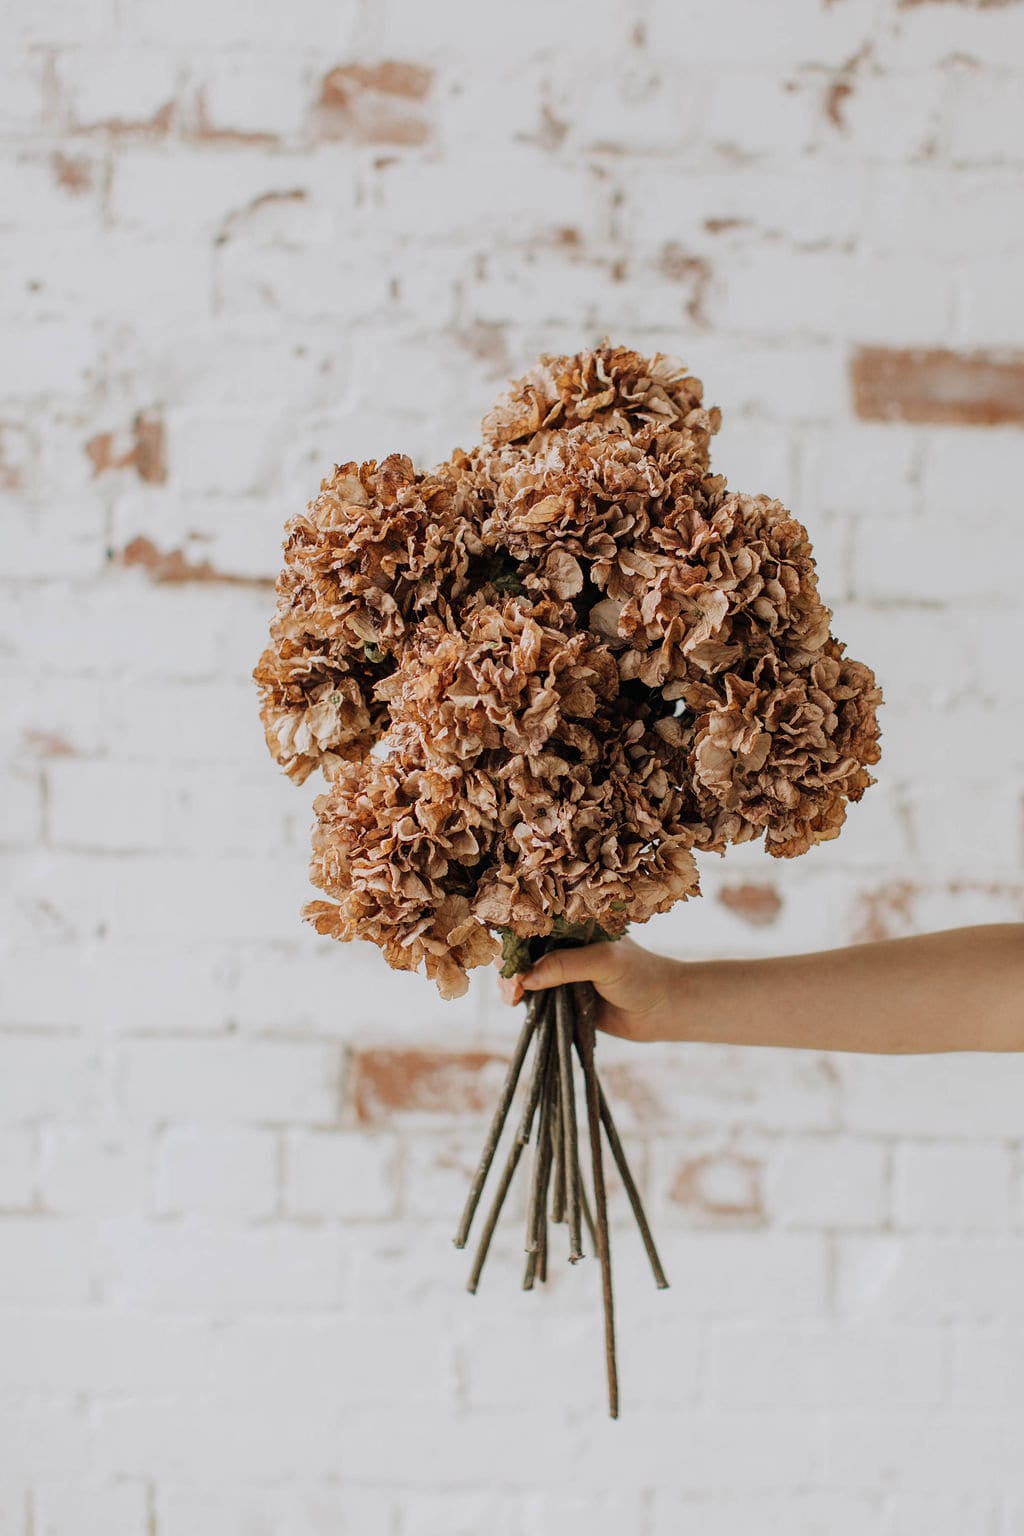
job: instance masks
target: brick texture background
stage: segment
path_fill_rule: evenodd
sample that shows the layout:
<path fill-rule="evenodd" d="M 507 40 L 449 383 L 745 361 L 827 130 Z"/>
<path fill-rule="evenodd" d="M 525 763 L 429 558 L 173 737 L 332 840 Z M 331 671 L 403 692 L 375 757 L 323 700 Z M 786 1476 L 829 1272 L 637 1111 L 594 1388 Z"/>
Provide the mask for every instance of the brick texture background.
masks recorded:
<path fill-rule="evenodd" d="M 475 440 L 480 414 L 538 352 L 612 341 L 678 352 L 726 413 L 714 460 L 736 488 L 780 495 L 810 527 L 837 634 L 879 673 L 887 698 L 880 777 L 837 841 L 782 866 L 750 847 L 705 862 L 705 894 L 637 935 L 681 957 L 780 953 L 964 923 L 1024 919 L 1024 677 L 1020 599 L 1024 449 L 1024 5 L 997 0 L 592 0 L 587 4 L 305 0 L 245 7 L 237 0 L 19 0 L 5 8 L 0 95 L 2 607 L 0 611 L 0 933 L 0 1533 L 4 1536 L 659 1536 L 1020 1536 L 1024 1529 L 1024 1058 L 875 1059 L 778 1052 L 599 1045 L 673 1284 L 654 1293 L 617 1186 L 613 1191 L 624 1418 L 605 1419 L 596 1265 L 558 1266 L 547 1293 L 520 1294 L 519 1224 L 505 1225 L 476 1299 L 450 1241 L 514 1024 L 486 976 L 457 1004 L 301 926 L 312 784 L 296 791 L 265 757 L 249 674 L 267 629 L 282 526 L 334 460 L 405 450 L 425 464 Z"/>

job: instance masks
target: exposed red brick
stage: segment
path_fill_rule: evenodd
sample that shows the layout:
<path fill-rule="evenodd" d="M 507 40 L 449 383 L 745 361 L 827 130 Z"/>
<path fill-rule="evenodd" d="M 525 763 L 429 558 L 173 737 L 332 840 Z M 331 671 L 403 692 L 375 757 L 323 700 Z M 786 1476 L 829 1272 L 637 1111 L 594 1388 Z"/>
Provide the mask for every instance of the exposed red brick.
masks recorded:
<path fill-rule="evenodd" d="M 915 884 L 905 881 L 894 881 L 876 890 L 862 893 L 859 898 L 859 915 L 854 929 L 853 942 L 881 941 L 899 936 L 909 931 L 913 925 L 912 905 L 916 892 Z"/>
<path fill-rule="evenodd" d="M 349 1065 L 349 1096 L 359 1122 L 370 1123 L 405 1113 L 478 1114 L 493 1110 L 496 1094 L 507 1066 L 507 1058 L 489 1051 L 452 1051 L 437 1049 L 387 1047 L 353 1049 Z"/>
<path fill-rule="evenodd" d="M 308 196 L 307 190 L 300 188 L 290 188 L 262 193 L 252 199 L 241 207 L 233 210 L 227 214 L 214 238 L 217 245 L 223 245 L 229 240 L 239 227 L 244 227 L 247 221 L 265 207 L 284 202 L 301 202 L 306 200 Z"/>
<path fill-rule="evenodd" d="M 874 890 L 860 893 L 852 942 L 880 941 L 903 936 L 917 931 L 915 903 L 922 887 L 910 881 L 894 881 Z M 952 896 L 970 894 L 1010 901 L 1017 907 L 1019 918 L 1024 921 L 1024 881 L 989 881 L 969 879 L 952 879 L 943 883 L 942 890 Z"/>
<path fill-rule="evenodd" d="M 57 152 L 53 155 L 52 163 L 57 183 L 73 194 L 80 194 L 89 190 L 92 184 L 92 166 L 86 158 L 72 157 Z"/>
<path fill-rule="evenodd" d="M 767 883 L 750 882 L 732 886 L 725 886 L 718 891 L 718 899 L 724 906 L 755 927 L 769 926 L 776 921 L 782 906 L 782 899 L 776 887 Z"/>
<path fill-rule="evenodd" d="M 706 323 L 703 307 L 711 277 L 711 266 L 705 258 L 693 255 L 674 242 L 668 242 L 662 249 L 659 256 L 659 268 L 663 275 L 671 281 L 691 284 L 691 292 L 686 304 L 686 314 L 697 323 Z"/>
<path fill-rule="evenodd" d="M 127 456 L 116 458 L 113 452 L 113 434 L 109 432 L 95 435 L 85 443 L 85 452 L 92 461 L 94 466 L 94 476 L 98 475 L 111 468 L 122 467 Z"/>
<path fill-rule="evenodd" d="M 162 419 L 140 415 L 135 418 L 133 426 L 135 437 L 134 464 L 141 479 L 148 483 L 163 483 L 167 477 L 164 455 L 164 429 Z"/>
<path fill-rule="evenodd" d="M 122 466 L 123 459 L 114 457 L 113 446 L 113 434 L 109 432 L 95 435 L 85 443 L 85 452 L 92 462 L 94 467 L 94 477 L 111 468 Z"/>
<path fill-rule="evenodd" d="M 703 1215 L 752 1225 L 764 1222 L 765 1216 L 761 1186 L 761 1165 L 756 1159 L 728 1151 L 698 1156 L 682 1163 L 669 1190 L 669 1199 Z"/>
<path fill-rule="evenodd" d="M 562 246 L 575 248 L 581 246 L 582 238 L 579 229 L 571 226 L 563 226 L 556 229 L 555 234 L 556 243 Z"/>
<path fill-rule="evenodd" d="M 281 202 L 298 202 L 305 201 L 308 196 L 307 190 L 300 188 L 293 188 L 281 190 L 275 190 L 260 194 L 251 200 L 240 213 L 244 215 L 249 215 L 266 206 Z"/>
<path fill-rule="evenodd" d="M 133 420 L 131 444 L 122 454 L 115 451 L 114 434 L 109 432 L 96 435 L 85 444 L 85 451 L 94 466 L 94 477 L 112 469 L 135 468 L 142 480 L 153 484 L 166 482 L 167 474 L 164 452 L 165 446 L 164 427 L 161 418 L 140 411 Z"/>
<path fill-rule="evenodd" d="M 423 143 L 430 137 L 430 124 L 422 117 L 399 104 L 424 101 L 434 80 L 434 70 L 415 64 L 393 61 L 386 61 L 372 66 L 356 64 L 338 65 L 323 78 L 319 103 L 321 132 L 326 137 L 349 138 L 359 142 L 393 144 L 411 146 Z"/>
<path fill-rule="evenodd" d="M 23 741 L 37 756 L 49 758 L 76 756 L 76 750 L 71 742 L 58 734 L 33 729 L 23 732 Z"/>
<path fill-rule="evenodd" d="M 748 219 L 737 217 L 717 217 L 703 220 L 705 230 L 713 234 L 720 233 L 747 226 L 752 222 Z"/>
<path fill-rule="evenodd" d="M 386 118 L 382 116 L 376 119 L 366 138 L 373 142 L 384 142 L 413 147 L 429 141 L 431 132 L 429 124 L 423 121 L 406 118 Z"/>
<path fill-rule="evenodd" d="M 869 59 L 873 51 L 872 44 L 868 42 L 840 67 L 833 75 L 825 97 L 825 115 L 835 127 L 842 129 L 846 127 L 842 112 L 844 103 L 853 92 L 856 75 L 862 64 Z"/>
<path fill-rule="evenodd" d="M 322 109 L 347 113 L 351 110 L 354 92 L 353 87 L 354 66 L 337 66 L 325 75 L 322 82 L 319 105 Z"/>
<path fill-rule="evenodd" d="M 182 550 L 161 551 L 152 540 L 144 536 L 137 536 L 128 543 L 116 558 L 118 563 L 125 567 L 142 567 L 155 584 L 216 583 L 271 589 L 274 584 L 272 578 L 252 577 L 219 571 L 208 560 L 191 562 Z"/>
<path fill-rule="evenodd" d="M 1024 424 L 1024 353 L 957 352 L 939 349 L 893 349 L 882 347 L 861 347 L 854 355 L 850 367 L 856 413 L 865 420 L 896 420 L 941 424 L 987 425 Z"/>
<path fill-rule="evenodd" d="M 338 66 L 325 78 L 322 105 L 345 105 L 347 100 L 347 93 L 352 86 L 368 91 L 413 100 L 422 100 L 428 95 L 434 78 L 434 70 L 407 62 L 386 61 L 372 66 L 356 64 Z"/>
<path fill-rule="evenodd" d="M 158 138 L 165 137 L 173 128 L 175 113 L 175 105 L 173 101 L 164 104 L 149 118 L 136 120 L 116 118 L 103 120 L 79 126 L 78 132 L 101 132 L 115 138 Z"/>
<path fill-rule="evenodd" d="M 280 142 L 278 136 L 269 132 L 241 130 L 217 126 L 210 119 L 204 91 L 200 91 L 198 98 L 195 137 L 200 140 L 222 144 L 272 146 Z"/>
<path fill-rule="evenodd" d="M 845 101 L 853 92 L 853 86 L 849 79 L 837 77 L 827 91 L 825 101 L 825 111 L 828 118 L 836 127 L 843 128 L 845 124 L 842 115 L 842 108 Z"/>
<path fill-rule="evenodd" d="M 18 490 L 22 484 L 22 473 L 24 466 L 24 455 L 18 453 L 18 447 L 24 447 L 19 428 L 0 423 L 0 487 L 9 490 Z M 10 442 L 14 442 L 14 458 L 11 457 Z"/>

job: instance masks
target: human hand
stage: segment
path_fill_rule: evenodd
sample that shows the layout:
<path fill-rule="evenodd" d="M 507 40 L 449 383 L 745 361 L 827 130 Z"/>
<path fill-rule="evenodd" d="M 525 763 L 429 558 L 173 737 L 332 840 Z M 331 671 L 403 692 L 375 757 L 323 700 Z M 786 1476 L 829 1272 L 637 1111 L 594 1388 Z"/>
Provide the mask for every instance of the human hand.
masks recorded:
<path fill-rule="evenodd" d="M 672 997 L 673 985 L 678 985 L 679 963 L 648 952 L 628 938 L 554 950 L 543 957 L 527 972 L 498 980 L 504 1001 L 516 1005 L 525 991 L 544 989 L 568 982 L 591 981 L 598 993 L 597 1027 L 607 1033 L 642 1042 L 679 1038 L 674 1026 Z"/>

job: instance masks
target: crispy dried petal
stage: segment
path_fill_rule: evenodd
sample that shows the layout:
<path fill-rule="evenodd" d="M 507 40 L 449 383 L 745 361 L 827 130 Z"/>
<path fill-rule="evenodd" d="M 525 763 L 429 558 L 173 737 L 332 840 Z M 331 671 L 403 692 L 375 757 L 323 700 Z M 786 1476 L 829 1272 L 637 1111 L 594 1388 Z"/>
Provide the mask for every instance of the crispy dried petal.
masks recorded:
<path fill-rule="evenodd" d="M 709 437 L 719 430 L 721 418 L 719 409 L 702 407 L 703 386 L 677 359 L 658 353 L 650 360 L 629 349 L 606 346 L 569 356 L 544 355 L 524 377 L 512 384 L 482 423 L 483 440 L 494 448 L 531 439 L 541 431 L 562 430 L 586 424 L 595 426 L 599 432 L 626 435 L 647 428 L 673 431 L 683 438 L 694 458 L 707 463 Z"/>
<path fill-rule="evenodd" d="M 694 754 L 695 781 L 704 804 L 711 798 L 764 833 L 767 851 L 778 857 L 795 857 L 816 843 L 837 836 L 844 821 L 846 801 L 859 799 L 873 780 L 866 767 L 879 758 L 876 710 L 882 700 L 872 672 L 862 664 L 842 659 L 842 646 L 830 640 L 824 653 L 805 670 L 793 671 L 771 656 L 758 661 L 749 680 L 727 673 L 723 696 L 696 721 Z"/>
<path fill-rule="evenodd" d="M 870 668 L 846 658 L 821 599 L 807 530 L 777 499 L 733 492 L 709 464 L 709 445 L 721 415 L 703 405 L 701 384 L 675 359 L 604 346 L 569 357 L 544 355 L 484 419 L 484 443 L 423 474 L 404 456 L 337 466 L 309 508 L 289 524 L 270 644 L 256 670 L 268 746 L 297 782 L 319 764 L 331 782 L 316 804 L 312 876 L 326 897 L 306 909 L 320 933 L 375 942 L 395 968 L 424 968 L 446 997 L 465 991 L 468 970 L 497 954 L 496 927 L 523 940 L 591 924 L 612 935 L 700 892 L 695 855 L 761 837 L 773 857 L 792 857 L 839 833 L 849 803 L 874 782 L 881 694 Z"/>
<path fill-rule="evenodd" d="M 618 670 L 608 647 L 585 629 L 574 632 L 576 618 L 570 606 L 521 596 L 465 610 L 461 633 L 437 623 L 424 623 L 404 653 L 402 666 L 379 686 L 378 695 L 386 700 L 401 741 L 415 740 L 425 761 L 476 762 L 484 753 L 504 759 L 511 753 L 540 754 L 570 746 L 576 752 L 587 751 L 586 724 L 618 695 Z"/>
<path fill-rule="evenodd" d="M 496 823 L 496 799 L 489 783 L 456 769 L 441 773 L 398 757 L 342 765 L 327 793 L 317 798 L 311 878 L 333 901 L 312 903 L 305 913 L 320 931 L 342 940 L 362 938 L 380 945 L 392 967 L 415 970 L 422 964 L 448 997 L 464 991 L 466 967 L 489 962 L 501 947 L 470 911 L 469 895 L 476 891 L 476 870 L 490 852 Z"/>
<path fill-rule="evenodd" d="M 387 717 L 386 707 L 373 694 L 382 669 L 336 653 L 328 643 L 308 644 L 285 639 L 265 650 L 253 674 L 259 689 L 261 716 L 270 753 L 296 783 L 302 783 L 318 765 L 330 776 L 342 760 L 363 758 L 383 730 Z"/>

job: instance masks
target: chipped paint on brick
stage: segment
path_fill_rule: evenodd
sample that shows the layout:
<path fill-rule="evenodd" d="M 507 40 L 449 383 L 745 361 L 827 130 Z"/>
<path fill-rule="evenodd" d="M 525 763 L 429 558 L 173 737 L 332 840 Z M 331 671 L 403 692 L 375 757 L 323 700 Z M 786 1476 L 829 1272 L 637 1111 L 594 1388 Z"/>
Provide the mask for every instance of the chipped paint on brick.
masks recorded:
<path fill-rule="evenodd" d="M 753 927 L 771 926 L 778 919 L 782 906 L 782 899 L 776 886 L 768 883 L 746 882 L 741 884 L 724 886 L 719 889 L 717 898 L 721 904 Z"/>
<path fill-rule="evenodd" d="M 139 567 L 157 584 L 216 583 L 272 589 L 274 584 L 271 578 L 245 576 L 219 570 L 209 560 L 191 561 L 181 549 L 161 551 L 155 543 L 147 537 L 140 535 L 131 540 L 116 557 L 116 563 L 126 568 Z"/>
<path fill-rule="evenodd" d="M 851 360 L 850 373 L 856 413 L 861 419 L 975 426 L 1024 425 L 1024 352 L 998 353 L 985 351 L 959 352 L 943 349 L 897 349 L 867 345 L 858 349 Z"/>
<path fill-rule="evenodd" d="M 412 100 L 422 100 L 428 95 L 434 79 L 434 72 L 431 68 L 411 63 L 390 60 L 371 66 L 356 64 L 340 66 L 333 70 L 325 82 L 326 90 L 328 81 L 336 99 L 353 86 L 372 92 Z"/>
<path fill-rule="evenodd" d="M 872 57 L 873 45 L 868 41 L 837 70 L 833 74 L 825 95 L 824 108 L 826 117 L 831 124 L 838 129 L 845 129 L 846 125 L 843 113 L 844 105 L 853 92 L 858 71 Z"/>
<path fill-rule="evenodd" d="M 505 1057 L 487 1050 L 466 1051 L 422 1048 L 384 1047 L 354 1049 L 349 1062 L 348 1093 L 358 1121 L 367 1124 L 410 1113 L 448 1115 L 481 1114 L 493 1109 L 494 1098 L 508 1064 Z"/>
<path fill-rule="evenodd" d="M 115 469 L 134 468 L 144 483 L 161 484 L 167 480 L 164 425 L 161 417 L 141 411 L 134 417 L 129 445 L 118 452 L 114 433 L 106 432 L 94 435 L 85 445 L 85 452 L 94 465 L 94 477 Z"/>
<path fill-rule="evenodd" d="M 669 1200 L 700 1216 L 745 1225 L 760 1225 L 766 1221 L 762 1187 L 762 1165 L 757 1159 L 726 1150 L 690 1158 L 680 1163 L 669 1190 Z"/>
<path fill-rule="evenodd" d="M 712 276 L 710 263 L 703 257 L 692 254 L 674 242 L 668 242 L 662 247 L 658 260 L 658 268 L 661 274 L 671 281 L 689 285 L 690 293 L 685 306 L 688 317 L 697 323 L 707 324 L 704 305 Z"/>
<path fill-rule="evenodd" d="M 34 729 L 30 729 L 23 732 L 23 742 L 38 757 L 50 759 L 75 756 L 76 752 L 74 745 L 60 734 Z"/>
<path fill-rule="evenodd" d="M 140 138 L 162 139 L 168 136 L 175 124 L 176 105 L 173 100 L 165 103 L 148 118 L 132 119 L 115 117 L 82 124 L 76 124 L 75 131 L 84 134 L 103 134 L 114 140 Z"/>
<path fill-rule="evenodd" d="M 435 76 L 432 69 L 406 62 L 386 61 L 376 65 L 347 64 L 337 66 L 323 77 L 318 105 L 318 124 L 321 137 L 351 139 L 355 142 L 415 146 L 426 142 L 431 134 L 430 122 L 413 105 L 426 101 Z"/>
<path fill-rule="evenodd" d="M 280 142 L 277 134 L 262 131 L 242 130 L 215 124 L 210 117 L 205 91 L 200 90 L 197 101 L 195 136 L 200 141 L 225 145 L 252 146 L 272 146 Z"/>
<path fill-rule="evenodd" d="M 0 488 L 12 491 L 21 489 L 32 458 L 32 449 L 29 434 L 21 424 L 0 422 Z"/>
<path fill-rule="evenodd" d="M 226 216 L 214 237 L 214 245 L 223 246 L 239 231 L 246 228 L 251 220 L 255 218 L 265 209 L 282 203 L 303 202 L 307 200 L 308 194 L 305 188 L 286 188 L 281 190 L 276 189 L 257 195 L 240 208 L 233 209 Z"/>
<path fill-rule="evenodd" d="M 907 881 L 893 881 L 877 889 L 861 893 L 858 899 L 853 935 L 853 942 L 882 941 L 911 932 L 914 926 L 913 904 L 916 893 L 915 884 Z"/>
<path fill-rule="evenodd" d="M 75 196 L 91 190 L 93 173 L 91 163 L 87 158 L 79 156 L 69 156 L 57 151 L 52 158 L 52 164 L 57 184 Z"/>

